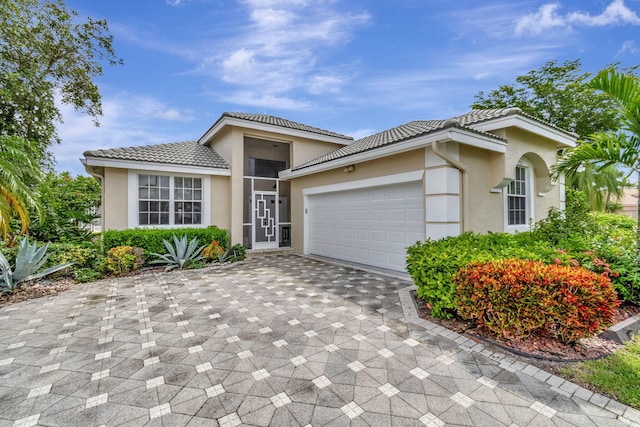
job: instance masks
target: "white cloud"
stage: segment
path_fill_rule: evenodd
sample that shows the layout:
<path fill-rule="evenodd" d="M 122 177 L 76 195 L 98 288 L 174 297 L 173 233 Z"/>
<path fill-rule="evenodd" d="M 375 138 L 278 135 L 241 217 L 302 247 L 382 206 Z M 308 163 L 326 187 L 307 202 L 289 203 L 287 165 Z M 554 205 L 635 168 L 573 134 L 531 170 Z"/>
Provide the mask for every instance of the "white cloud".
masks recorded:
<path fill-rule="evenodd" d="M 66 170 L 82 174 L 84 170 L 79 160 L 85 151 L 90 150 L 154 144 L 191 139 L 194 135 L 168 130 L 172 128 L 172 123 L 180 123 L 194 119 L 191 112 L 168 106 L 161 101 L 149 97 L 126 94 L 116 96 L 106 97 L 102 100 L 103 116 L 99 118 L 100 127 L 94 126 L 93 119 L 74 110 L 72 106 L 58 103 L 64 122 L 56 127 L 62 143 L 50 147 L 57 162 L 57 170 Z"/>
<path fill-rule="evenodd" d="M 266 106 L 276 100 L 279 109 L 309 107 L 309 101 L 296 101 L 293 97 L 304 98 L 305 94 L 312 95 L 337 94 L 349 78 L 344 72 L 345 64 L 333 62 L 330 67 L 324 64 L 334 48 L 348 42 L 356 28 L 366 24 L 370 18 L 367 13 L 352 13 L 338 9 L 335 1 L 271 0 L 249 0 L 241 3 L 246 6 L 250 24 L 241 30 L 242 35 L 222 43 L 222 53 L 205 57 L 198 69 L 201 73 L 211 73 L 212 65 L 217 65 L 217 77 L 226 82 L 242 88 L 228 97 L 236 103 L 254 106 Z"/>
<path fill-rule="evenodd" d="M 224 97 L 224 101 L 240 105 L 258 107 L 281 110 L 305 110 L 311 107 L 309 103 L 284 96 L 280 96 L 252 91 L 247 90 L 233 93 Z"/>
<path fill-rule="evenodd" d="M 561 7 L 560 3 L 550 3 L 542 5 L 537 12 L 524 16 L 517 20 L 515 30 L 515 34 L 520 35 L 527 33 L 536 35 L 541 33 L 546 30 L 561 27 L 570 27 L 574 24 L 582 25 L 592 27 L 629 24 L 634 25 L 640 25 L 640 17 L 633 11 L 624 4 L 624 0 L 613 0 L 600 15 L 592 15 L 587 12 L 578 11 L 563 15 L 558 12 Z"/>
<path fill-rule="evenodd" d="M 568 21 L 572 23 L 580 23 L 589 26 L 600 26 L 624 24 L 640 25 L 640 19 L 635 12 L 626 7 L 623 0 L 614 0 L 600 15 L 592 16 L 588 13 L 578 12 L 571 13 L 568 17 Z"/>
<path fill-rule="evenodd" d="M 632 55 L 636 55 L 640 52 L 640 48 L 635 44 L 637 43 L 633 40 L 628 40 L 624 42 L 623 43 L 620 49 L 616 54 L 615 57 L 618 57 L 628 53 Z"/>

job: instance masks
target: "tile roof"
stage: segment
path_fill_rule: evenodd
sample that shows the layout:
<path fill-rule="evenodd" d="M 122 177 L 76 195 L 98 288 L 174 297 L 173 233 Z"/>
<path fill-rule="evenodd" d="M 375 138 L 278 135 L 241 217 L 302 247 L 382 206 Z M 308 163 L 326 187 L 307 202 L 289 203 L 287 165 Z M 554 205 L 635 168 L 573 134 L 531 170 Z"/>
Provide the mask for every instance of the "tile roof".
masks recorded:
<path fill-rule="evenodd" d="M 513 115 L 518 115 L 523 116 L 553 128 L 573 137 L 577 138 L 579 135 L 561 128 L 547 121 L 538 118 L 524 112 L 519 107 L 510 107 L 512 108 L 489 109 L 481 109 L 473 110 L 463 115 L 453 118 L 461 123 L 461 124 L 466 126 L 490 120 L 501 117 Z"/>
<path fill-rule="evenodd" d="M 296 166 L 291 170 L 298 170 L 315 165 L 396 143 L 450 127 L 457 127 L 505 141 L 504 139 L 493 134 L 476 130 L 473 125 L 479 123 L 502 117 L 514 115 L 521 115 L 555 128 L 572 136 L 578 136 L 524 113 L 518 108 L 502 108 L 500 109 L 493 109 L 473 110 L 465 114 L 446 120 L 423 120 L 413 121 L 360 139 L 349 145 L 300 165 Z"/>
<path fill-rule="evenodd" d="M 105 158 L 110 159 L 181 165 L 195 166 L 220 169 L 229 169 L 227 162 L 213 149 L 207 145 L 201 145 L 194 141 L 181 142 L 143 146 L 109 149 L 93 150 L 84 152 L 84 157 Z"/>
<path fill-rule="evenodd" d="M 244 120 L 281 127 L 297 130 L 343 139 L 349 141 L 353 141 L 353 137 L 318 128 L 299 123 L 285 119 L 269 115 L 248 113 L 230 112 L 224 112 L 212 127 L 214 127 L 226 117 Z"/>

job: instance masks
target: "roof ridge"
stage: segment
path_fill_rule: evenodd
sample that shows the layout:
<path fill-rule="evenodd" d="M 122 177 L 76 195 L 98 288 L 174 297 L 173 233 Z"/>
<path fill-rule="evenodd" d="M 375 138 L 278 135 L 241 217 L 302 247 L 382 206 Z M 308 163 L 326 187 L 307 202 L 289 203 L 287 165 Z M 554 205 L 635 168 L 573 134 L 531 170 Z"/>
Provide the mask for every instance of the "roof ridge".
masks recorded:
<path fill-rule="evenodd" d="M 255 113 L 229 112 L 224 112 L 212 127 L 213 127 L 225 117 L 234 118 L 261 123 L 293 129 L 305 131 L 322 135 L 353 141 L 353 137 L 313 126 L 308 125 L 280 117 L 267 114 Z"/>

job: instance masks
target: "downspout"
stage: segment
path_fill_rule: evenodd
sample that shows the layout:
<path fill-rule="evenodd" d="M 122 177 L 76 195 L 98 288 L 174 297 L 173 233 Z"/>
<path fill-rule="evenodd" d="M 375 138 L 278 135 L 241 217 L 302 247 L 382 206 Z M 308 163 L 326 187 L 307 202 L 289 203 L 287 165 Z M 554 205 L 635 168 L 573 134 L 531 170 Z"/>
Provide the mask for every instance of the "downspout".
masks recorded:
<path fill-rule="evenodd" d="M 467 200 L 465 190 L 469 188 L 467 166 L 458 160 L 452 158 L 440 149 L 439 143 L 445 144 L 447 141 L 434 141 L 432 144 L 432 152 L 460 171 L 462 178 L 460 182 L 460 197 L 461 201 L 460 206 L 460 222 L 461 234 L 466 231 L 465 223 L 466 221 L 465 216 Z"/>

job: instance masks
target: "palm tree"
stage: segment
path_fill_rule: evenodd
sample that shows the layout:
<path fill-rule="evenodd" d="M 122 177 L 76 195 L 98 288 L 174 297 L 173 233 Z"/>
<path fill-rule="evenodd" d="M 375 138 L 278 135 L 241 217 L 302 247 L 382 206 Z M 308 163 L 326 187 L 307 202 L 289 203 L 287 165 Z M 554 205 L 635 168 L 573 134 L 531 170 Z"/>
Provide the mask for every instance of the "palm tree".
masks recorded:
<path fill-rule="evenodd" d="M 0 135 L 0 237 L 6 237 L 10 231 L 10 222 L 14 213 L 18 215 L 21 223 L 21 233 L 23 234 L 27 231 L 30 221 L 29 208 L 34 208 L 37 213 L 42 214 L 39 205 L 29 184 L 38 181 L 42 173 L 31 151 L 31 144 L 20 137 L 8 135 Z"/>
<path fill-rule="evenodd" d="M 600 71 L 588 84 L 592 89 L 600 90 L 611 97 L 614 101 L 620 114 L 621 127 L 619 132 L 600 132 L 591 135 L 577 147 L 566 150 L 560 161 L 554 168 L 554 174 L 564 173 L 572 176 L 587 164 L 597 165 L 600 170 L 610 166 L 619 165 L 636 173 L 638 182 L 640 185 L 640 79 L 634 75 L 619 72 L 614 68 L 606 70 Z M 638 249 L 640 250 L 640 216 L 638 218 L 637 239 Z M 639 197 L 637 210 L 640 214 L 640 199 Z"/>
<path fill-rule="evenodd" d="M 597 166 L 591 163 L 583 164 L 584 167 L 572 174 L 568 174 L 566 182 L 567 186 L 583 192 L 587 197 L 587 201 L 591 210 L 596 211 L 608 211 L 613 198 L 614 202 L 622 197 L 624 192 L 623 188 L 626 187 L 626 179 L 623 179 L 623 173 L 614 166 L 608 166 L 601 169 Z"/>

